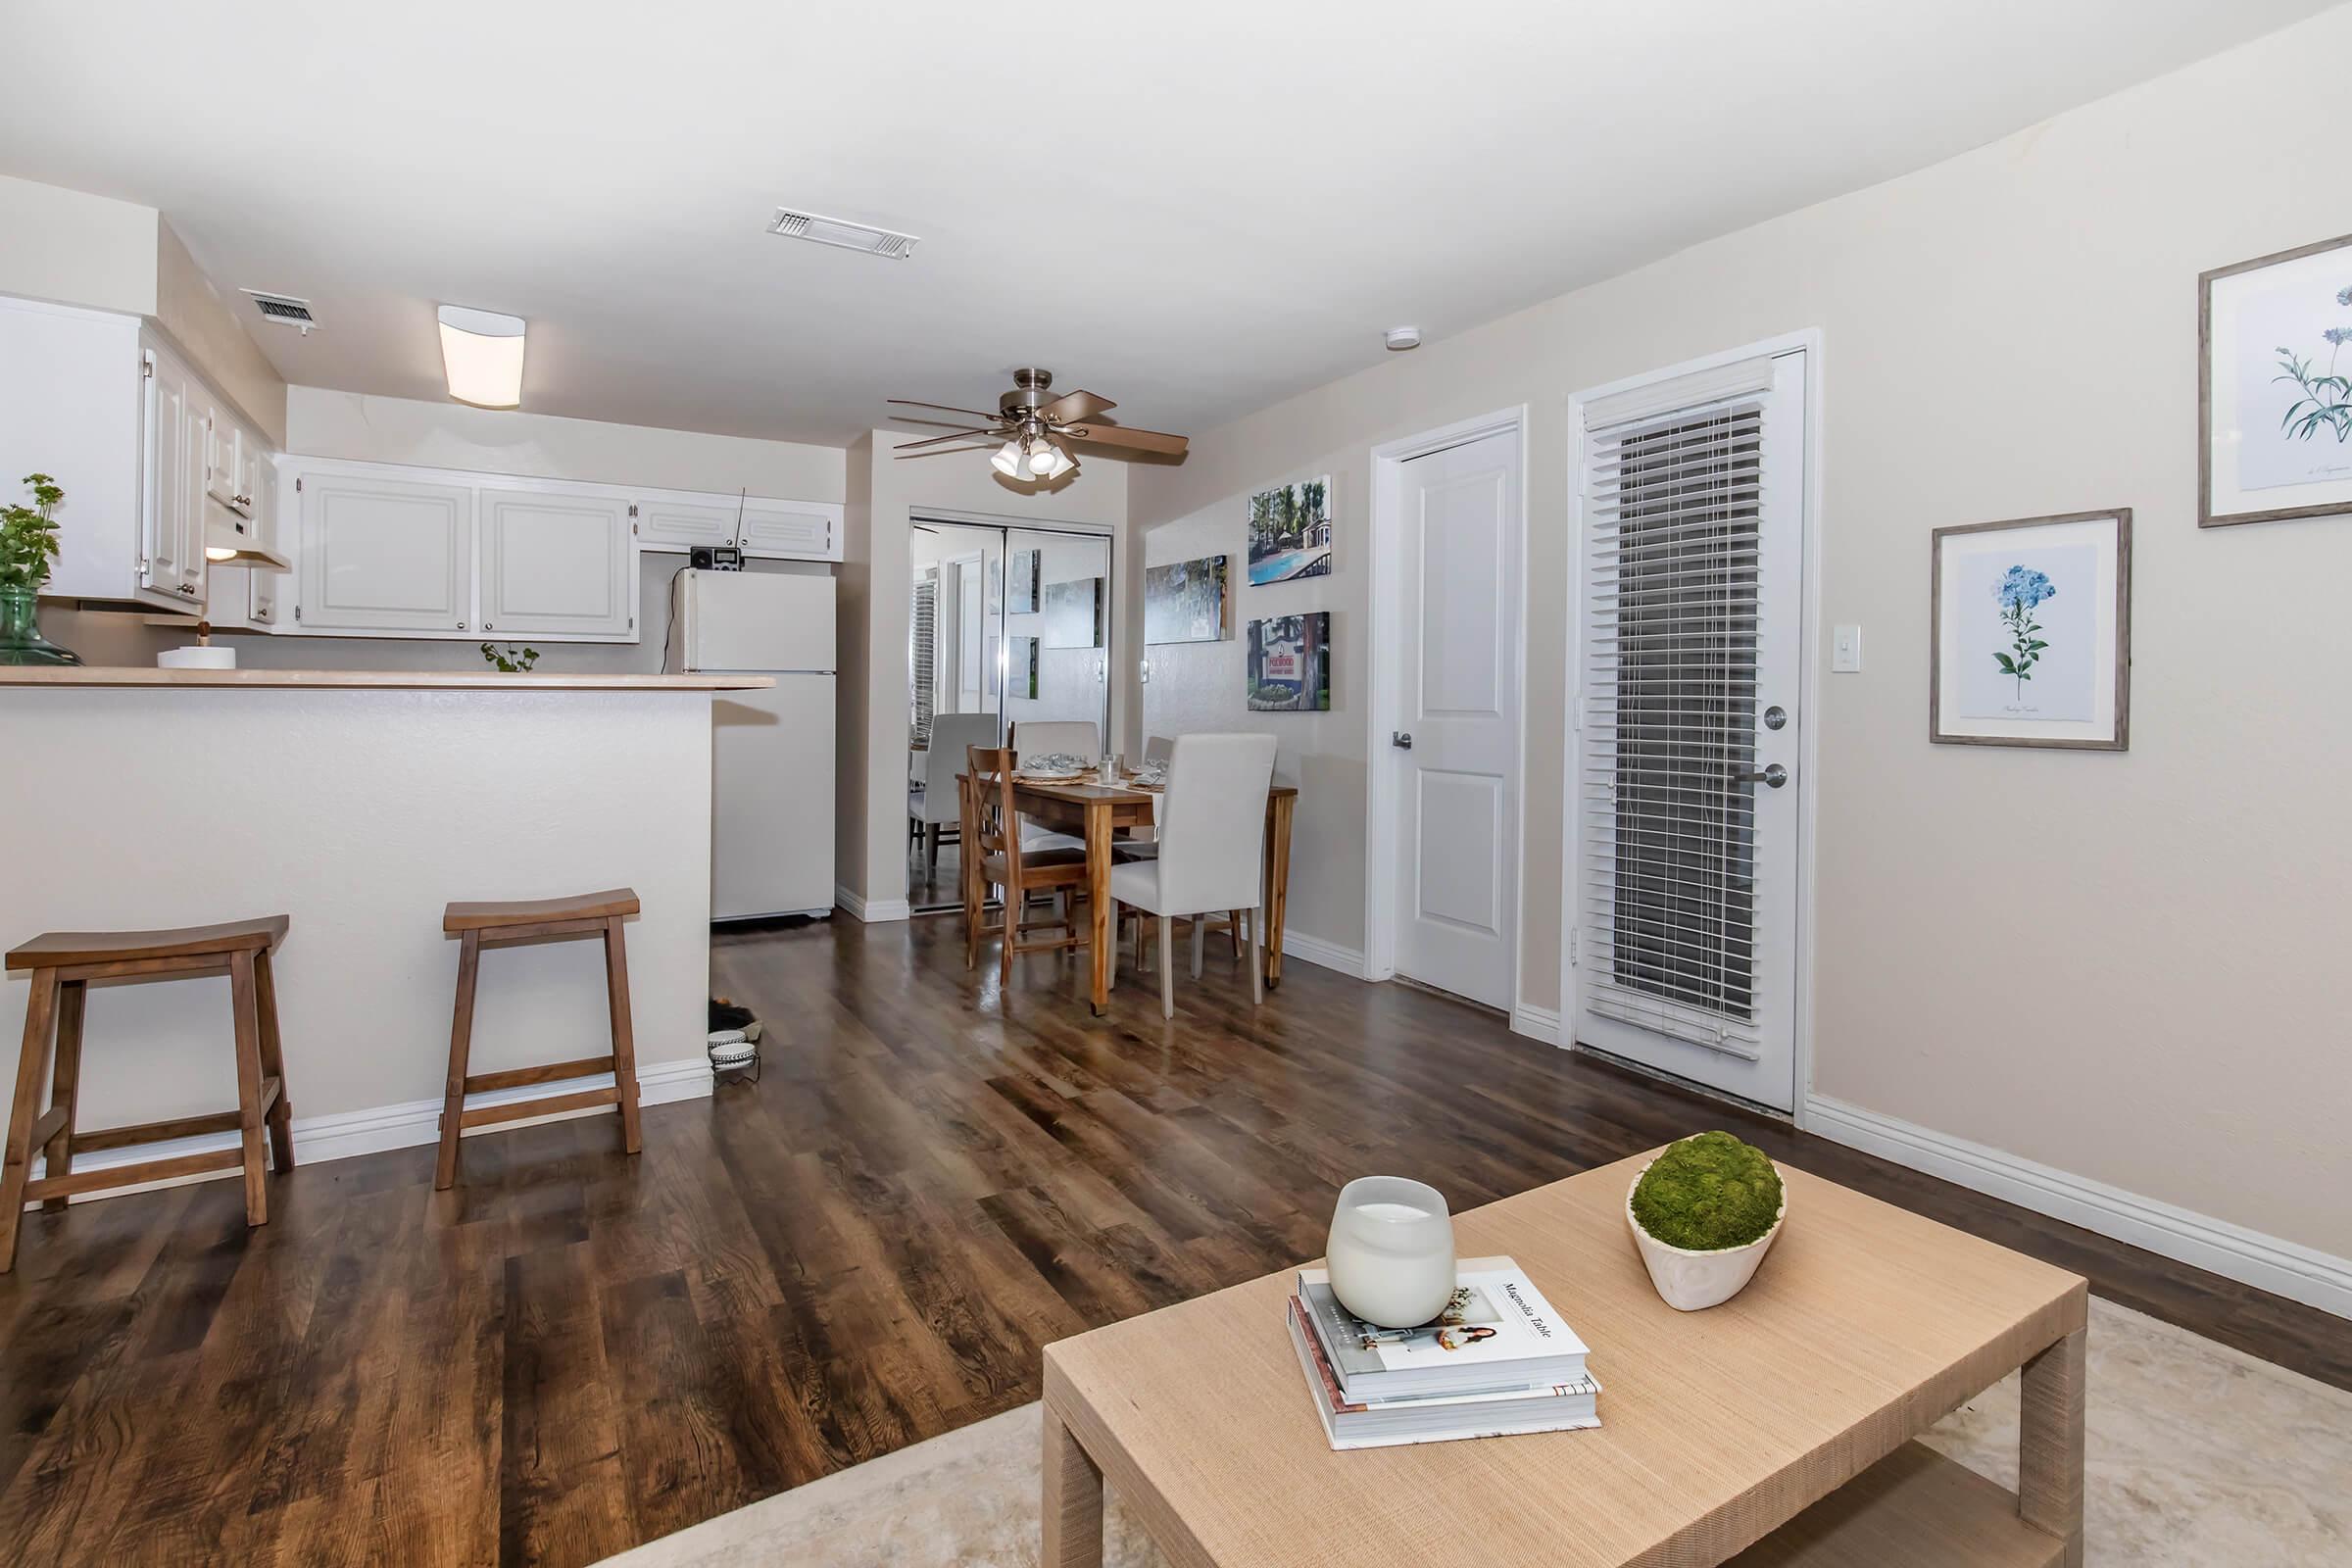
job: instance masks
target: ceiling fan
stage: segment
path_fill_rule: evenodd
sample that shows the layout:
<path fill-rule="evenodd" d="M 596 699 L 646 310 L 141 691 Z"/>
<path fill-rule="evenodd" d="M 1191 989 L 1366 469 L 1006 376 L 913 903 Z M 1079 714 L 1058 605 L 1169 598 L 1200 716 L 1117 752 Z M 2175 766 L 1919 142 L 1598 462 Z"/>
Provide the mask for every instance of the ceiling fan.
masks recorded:
<path fill-rule="evenodd" d="M 896 450 L 903 454 L 946 443 L 1004 440 L 1004 446 L 991 458 L 991 466 L 1007 478 L 1019 480 L 1057 479 L 1078 466 L 1062 445 L 1068 441 L 1179 457 L 1188 450 L 1188 437 L 1102 422 L 1098 416 L 1115 406 L 1111 401 L 1083 389 L 1053 398 L 1051 371 L 1025 367 L 1013 372 L 1014 388 L 1002 395 L 997 413 L 904 399 L 889 399 L 890 404 L 967 416 L 984 422 L 943 435 L 902 444 Z"/>

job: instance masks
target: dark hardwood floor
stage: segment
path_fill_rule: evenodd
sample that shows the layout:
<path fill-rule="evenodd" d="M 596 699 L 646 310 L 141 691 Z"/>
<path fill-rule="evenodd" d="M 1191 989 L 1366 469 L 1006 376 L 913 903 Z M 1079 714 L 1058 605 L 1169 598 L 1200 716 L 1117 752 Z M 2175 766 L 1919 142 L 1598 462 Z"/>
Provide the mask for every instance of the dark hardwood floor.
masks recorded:
<path fill-rule="evenodd" d="M 468 1140 L 463 1187 L 434 1195 L 431 1148 L 304 1167 L 274 1182 L 271 1224 L 247 1231 L 236 1182 L 218 1182 L 28 1215 L 18 1272 L 0 1280 L 0 1538 L 12 1562 L 582 1563 L 1036 1397 L 1041 1344 L 1316 1255 L 1339 1184 L 1380 1169 L 1430 1178 L 1463 1209 L 1711 1125 L 1730 1125 L 1781 1157 L 2089 1275 L 2098 1293 L 2343 1387 L 2352 1387 L 2352 1339 L 2344 1323 L 1509 1034 L 1492 1017 L 1401 986 L 1369 987 L 1298 962 L 1261 1011 L 1231 962 L 1215 956 L 1164 1024 L 1152 987 L 1130 979 L 1099 1022 L 1078 1003 L 1078 965 L 1058 955 L 1024 958 L 1004 999 L 991 963 L 967 975 L 954 917 L 870 927 L 852 922 L 720 936 L 715 985 L 769 1019 L 765 1082 L 646 1111 L 643 1155 L 615 1154 L 610 1119 L 567 1122 Z"/>

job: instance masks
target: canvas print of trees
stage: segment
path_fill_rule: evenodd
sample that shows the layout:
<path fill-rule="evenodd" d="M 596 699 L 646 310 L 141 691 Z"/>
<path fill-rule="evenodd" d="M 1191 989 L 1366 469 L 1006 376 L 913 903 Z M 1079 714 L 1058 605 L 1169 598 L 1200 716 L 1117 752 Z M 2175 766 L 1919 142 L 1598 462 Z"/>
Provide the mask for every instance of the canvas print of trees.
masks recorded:
<path fill-rule="evenodd" d="M 1225 634 L 1228 588 L 1228 557 L 1219 555 L 1147 569 L 1145 588 L 1146 643 L 1158 644 L 1222 640 Z"/>
<path fill-rule="evenodd" d="M 1326 476 L 1255 494 L 1249 503 L 1249 581 L 1253 586 L 1296 578 L 1327 574 L 1331 569 L 1330 478 Z"/>
<path fill-rule="evenodd" d="M 1249 623 L 1248 658 L 1249 709 L 1253 711 L 1329 711 L 1331 707 L 1330 676 L 1330 612 L 1318 612 L 1254 620 Z"/>
<path fill-rule="evenodd" d="M 1015 635 L 1006 639 L 1006 675 L 1005 694 L 1014 699 L 1035 700 L 1040 696 L 1040 662 L 1038 638 Z"/>
<path fill-rule="evenodd" d="M 1039 586 L 1042 553 L 1033 549 L 1010 551 L 1007 578 L 1007 600 L 1005 613 L 1010 614 L 1034 613 L 1039 610 Z"/>

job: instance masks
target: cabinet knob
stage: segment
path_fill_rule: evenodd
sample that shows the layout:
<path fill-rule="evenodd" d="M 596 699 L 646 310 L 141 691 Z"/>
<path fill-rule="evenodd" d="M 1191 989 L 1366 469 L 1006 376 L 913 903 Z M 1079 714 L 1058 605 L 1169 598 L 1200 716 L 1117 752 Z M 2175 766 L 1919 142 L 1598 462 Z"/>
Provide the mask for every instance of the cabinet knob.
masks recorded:
<path fill-rule="evenodd" d="M 466 629 L 466 622 L 462 620 L 456 623 L 456 628 L 462 631 Z"/>
<path fill-rule="evenodd" d="M 486 621 L 485 621 L 483 628 L 485 631 L 494 630 L 494 624 Z"/>

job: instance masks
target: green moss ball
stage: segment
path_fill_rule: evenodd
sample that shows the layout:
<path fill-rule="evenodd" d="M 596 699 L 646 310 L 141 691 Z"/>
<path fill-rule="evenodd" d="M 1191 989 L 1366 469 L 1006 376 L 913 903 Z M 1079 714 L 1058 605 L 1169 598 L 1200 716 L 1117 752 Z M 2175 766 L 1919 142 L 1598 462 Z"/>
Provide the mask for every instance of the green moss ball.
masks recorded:
<path fill-rule="evenodd" d="M 1692 1250 L 1718 1250 L 1745 1246 L 1761 1238 L 1773 1226 L 1783 1200 L 1782 1182 L 1771 1160 L 1762 1152 L 1727 1132 L 1709 1131 L 1674 1143 L 1650 1165 L 1638 1184 L 1631 1201 L 1635 1217 L 1651 1238 L 1667 1245 Z"/>

